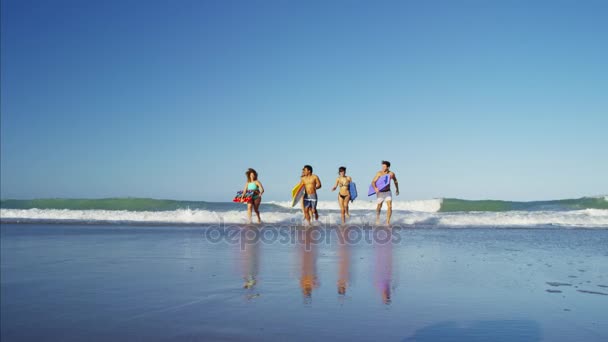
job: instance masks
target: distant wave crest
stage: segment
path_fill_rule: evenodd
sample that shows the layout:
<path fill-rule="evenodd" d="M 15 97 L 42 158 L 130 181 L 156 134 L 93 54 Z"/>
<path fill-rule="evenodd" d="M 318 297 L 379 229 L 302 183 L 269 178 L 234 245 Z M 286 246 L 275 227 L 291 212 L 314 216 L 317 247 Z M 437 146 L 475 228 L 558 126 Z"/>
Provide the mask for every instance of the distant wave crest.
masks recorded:
<path fill-rule="evenodd" d="M 114 210 L 137 211 L 173 211 L 181 209 L 220 211 L 241 210 L 242 204 L 227 202 L 188 201 L 144 198 L 107 198 L 105 199 L 43 199 L 21 200 L 4 200 L 0 201 L 0 207 L 4 209 L 58 209 L 81 210 Z M 603 196 L 574 199 L 524 202 L 493 200 L 469 200 L 448 198 L 444 199 L 414 200 L 394 200 L 392 209 L 397 210 L 428 212 L 466 212 L 483 211 L 492 212 L 515 211 L 558 211 L 592 209 L 608 209 L 608 197 Z M 351 210 L 374 210 L 376 205 L 374 198 L 360 198 L 350 204 Z M 298 209 L 298 207 L 292 208 L 289 201 L 270 201 L 264 203 L 265 207 L 276 211 L 285 212 Z M 337 201 L 319 201 L 318 208 L 324 210 L 339 210 Z"/>
<path fill-rule="evenodd" d="M 608 228 L 608 199 L 604 196 L 562 200 L 527 202 L 515 202 L 486 200 L 476 201 L 457 199 L 439 199 L 404 201 L 396 200 L 393 204 L 393 216 L 392 223 L 409 226 L 442 227 L 537 227 L 554 226 L 600 228 Z M 175 224 L 179 225 L 202 224 L 243 224 L 246 219 L 245 208 L 242 204 L 193 201 L 162 200 L 142 198 L 112 198 L 108 199 L 61 199 L 5 200 L 1 202 L 0 221 L 18 223 L 32 222 L 115 223 L 138 224 Z M 262 217 L 265 222 L 271 224 L 302 223 L 302 214 L 299 206 L 292 208 L 289 202 L 264 202 L 262 208 Z M 350 224 L 373 224 L 375 220 L 375 201 L 367 199 L 354 201 L 350 206 L 351 214 Z M 337 201 L 319 201 L 318 208 L 325 223 L 334 224 L 339 223 L 339 210 Z"/>

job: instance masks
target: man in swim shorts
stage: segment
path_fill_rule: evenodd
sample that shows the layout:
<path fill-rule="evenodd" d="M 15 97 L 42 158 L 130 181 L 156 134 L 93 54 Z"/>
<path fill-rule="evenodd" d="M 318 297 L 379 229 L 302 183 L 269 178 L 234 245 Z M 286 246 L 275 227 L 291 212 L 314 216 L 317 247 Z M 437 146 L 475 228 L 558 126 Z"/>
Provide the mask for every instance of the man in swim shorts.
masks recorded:
<path fill-rule="evenodd" d="M 390 162 L 386 161 L 382 161 L 382 169 L 379 171 L 377 173 L 372 181 L 372 185 L 377 195 L 376 224 L 379 224 L 381 209 L 384 202 L 386 202 L 387 206 L 387 218 L 386 222 L 389 226 L 392 213 L 392 192 L 390 186 L 390 179 L 387 186 L 383 189 L 378 189 L 376 185 L 376 181 L 382 176 L 389 175 L 393 181 L 395 185 L 396 191 L 396 195 L 399 196 L 399 191 L 398 182 L 394 172 L 390 171 Z"/>
<path fill-rule="evenodd" d="M 316 190 L 321 189 L 321 181 L 317 175 L 313 174 L 313 168 L 309 165 L 305 165 L 303 169 L 303 176 L 301 179 L 305 187 L 305 194 L 303 198 L 304 214 L 306 220 L 309 224 L 313 215 L 317 221 L 318 219 L 318 213 L 316 209 L 317 205 L 317 195 Z"/>

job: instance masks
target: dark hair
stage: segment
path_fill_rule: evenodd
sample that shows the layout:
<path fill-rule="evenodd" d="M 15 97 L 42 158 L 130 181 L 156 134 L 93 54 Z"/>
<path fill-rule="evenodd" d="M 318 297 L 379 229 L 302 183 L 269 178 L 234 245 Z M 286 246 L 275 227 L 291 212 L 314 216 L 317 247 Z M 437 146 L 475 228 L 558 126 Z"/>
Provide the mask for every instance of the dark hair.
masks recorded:
<path fill-rule="evenodd" d="M 389 161 L 384 160 L 380 163 L 384 165 L 385 165 L 390 168 L 391 164 Z"/>
<path fill-rule="evenodd" d="M 245 173 L 247 177 L 247 181 L 250 181 L 250 175 L 253 173 L 255 177 L 254 176 L 254 181 L 257 180 L 258 176 L 257 172 L 252 168 L 249 168 Z"/>
<path fill-rule="evenodd" d="M 313 170 L 312 166 L 309 165 L 305 165 L 304 168 L 305 169 L 309 170 L 312 174 Z"/>
<path fill-rule="evenodd" d="M 342 166 L 340 167 L 339 168 L 339 172 L 345 172 L 346 171 L 346 167 Z"/>

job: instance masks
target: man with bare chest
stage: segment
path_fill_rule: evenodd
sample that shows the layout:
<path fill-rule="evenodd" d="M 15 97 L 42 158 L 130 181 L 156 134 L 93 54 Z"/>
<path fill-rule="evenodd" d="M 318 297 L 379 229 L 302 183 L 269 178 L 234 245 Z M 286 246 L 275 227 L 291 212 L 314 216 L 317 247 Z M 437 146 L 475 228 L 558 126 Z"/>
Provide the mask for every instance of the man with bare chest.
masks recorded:
<path fill-rule="evenodd" d="M 303 176 L 301 179 L 302 183 L 305 187 L 305 194 L 303 198 L 304 211 L 304 215 L 307 222 L 310 223 L 313 215 L 317 221 L 318 219 L 318 213 L 316 209 L 317 205 L 317 194 L 316 190 L 321 189 L 321 181 L 317 175 L 313 174 L 313 168 L 309 165 L 305 165 L 303 169 Z"/>

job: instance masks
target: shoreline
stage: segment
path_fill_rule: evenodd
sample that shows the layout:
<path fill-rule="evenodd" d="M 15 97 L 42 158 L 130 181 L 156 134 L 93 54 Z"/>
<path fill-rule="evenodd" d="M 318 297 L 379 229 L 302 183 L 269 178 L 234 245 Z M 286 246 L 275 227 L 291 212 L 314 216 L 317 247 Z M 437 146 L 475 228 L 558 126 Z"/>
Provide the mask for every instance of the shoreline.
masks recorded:
<path fill-rule="evenodd" d="M 490 340 L 579 340 L 598 341 L 608 336 L 608 322 L 603 320 L 608 294 L 608 230 L 584 229 L 401 229 L 390 234 L 401 234 L 399 243 L 360 242 L 341 244 L 337 238 L 345 230 L 329 229 L 332 240 L 315 243 L 313 230 L 300 230 L 294 243 L 240 243 L 214 242 L 204 237 L 205 227 L 178 229 L 172 225 L 158 227 L 16 224 L 1 224 L 1 230 L 2 340 L 23 340 L 41 338 L 75 341 L 85 338 L 96 340 L 174 340 L 191 339 L 298 340 L 338 336 L 342 339 L 437 340 L 458 336 L 467 339 L 474 335 Z M 250 234 L 258 229 L 242 226 L 241 231 Z"/>

